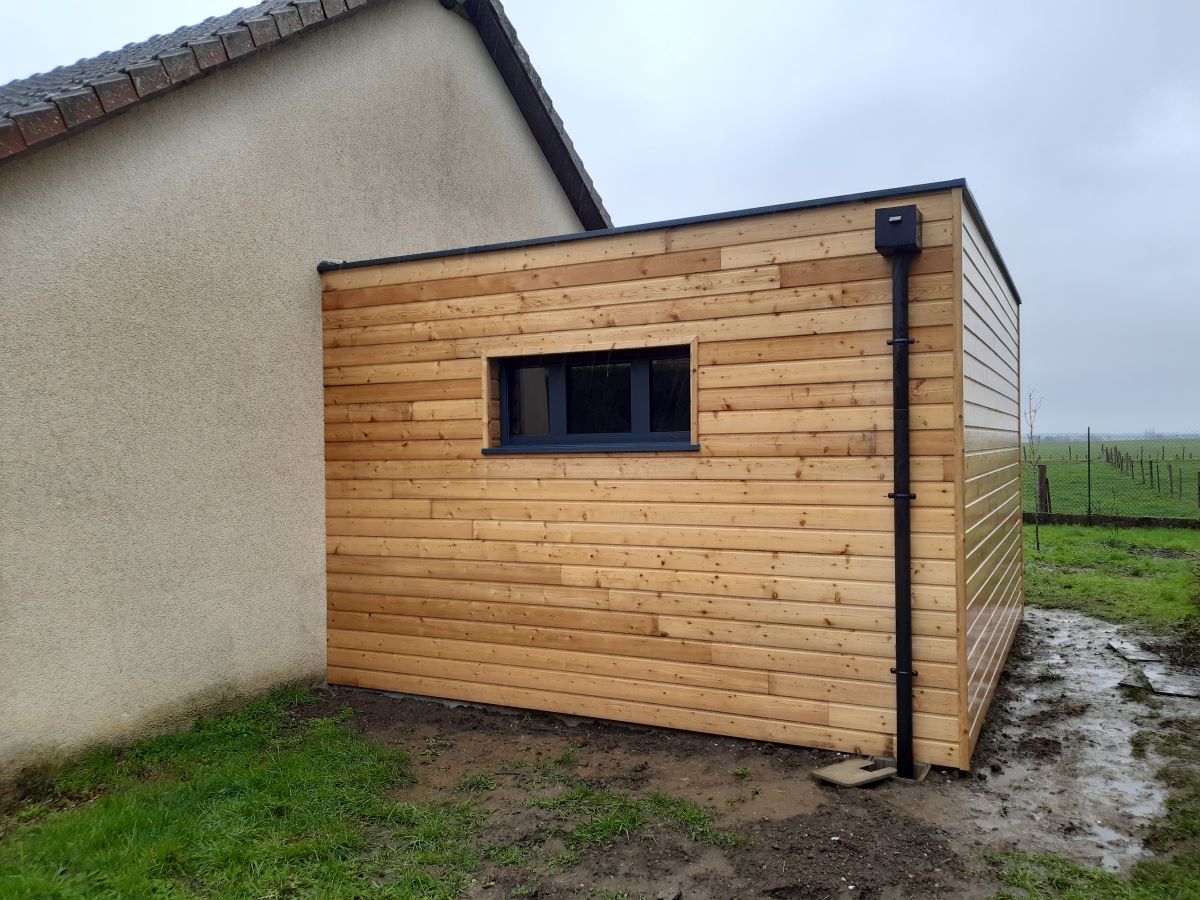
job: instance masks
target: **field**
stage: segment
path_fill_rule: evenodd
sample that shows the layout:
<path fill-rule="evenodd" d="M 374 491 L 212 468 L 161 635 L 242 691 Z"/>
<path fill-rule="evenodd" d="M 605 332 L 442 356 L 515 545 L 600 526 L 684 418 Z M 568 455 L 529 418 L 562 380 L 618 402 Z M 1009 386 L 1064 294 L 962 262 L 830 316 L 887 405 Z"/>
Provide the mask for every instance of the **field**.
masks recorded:
<path fill-rule="evenodd" d="M 1200 472 L 1200 438 L 1135 438 L 1116 440 L 1093 435 L 1091 467 L 1091 514 L 1098 516 L 1131 516 L 1165 518 L 1200 519 L 1200 484 L 1197 479 Z M 1032 453 L 1025 446 L 1022 473 L 1025 511 L 1036 510 L 1036 462 L 1046 464 L 1051 498 L 1051 512 L 1057 514 L 1084 515 L 1088 513 L 1088 463 L 1086 442 L 1077 437 L 1038 439 Z M 1105 452 L 1109 447 L 1131 458 L 1132 466 L 1125 471 L 1107 461 Z M 1167 490 L 1168 465 L 1176 486 L 1173 494 Z M 1154 474 L 1162 470 L 1162 485 L 1151 484 Z M 1182 493 L 1179 489 L 1180 472 L 1182 476 Z"/>

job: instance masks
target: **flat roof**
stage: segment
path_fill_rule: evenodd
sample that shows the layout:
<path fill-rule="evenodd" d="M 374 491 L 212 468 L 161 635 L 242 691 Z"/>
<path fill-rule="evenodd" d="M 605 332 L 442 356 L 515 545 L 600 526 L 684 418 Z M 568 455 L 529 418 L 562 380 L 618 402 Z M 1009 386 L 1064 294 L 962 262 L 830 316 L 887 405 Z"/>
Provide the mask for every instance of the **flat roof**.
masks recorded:
<path fill-rule="evenodd" d="M 981 230 L 983 237 L 1017 302 L 1021 302 L 1020 295 L 964 177 L 944 181 L 850 194 L 645 223 L 522 240 L 352 261 L 322 261 L 317 266 L 318 272 L 324 272 L 472 254 L 501 250 L 559 244 L 673 227 L 699 224 L 851 203 L 872 201 L 961 188 L 968 208 Z"/>

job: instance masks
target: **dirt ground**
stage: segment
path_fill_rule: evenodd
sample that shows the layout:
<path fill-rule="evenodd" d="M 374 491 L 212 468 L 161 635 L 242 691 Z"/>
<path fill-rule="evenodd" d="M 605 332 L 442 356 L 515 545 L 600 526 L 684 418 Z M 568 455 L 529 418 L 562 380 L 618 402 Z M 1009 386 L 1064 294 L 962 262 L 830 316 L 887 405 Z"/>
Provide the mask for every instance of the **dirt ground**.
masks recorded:
<path fill-rule="evenodd" d="M 816 782 L 810 772 L 841 757 L 836 753 L 540 714 L 484 710 L 342 688 L 330 689 L 321 709 L 354 708 L 353 726 L 375 740 L 405 748 L 415 760 L 416 783 L 398 792 L 399 799 L 469 801 L 484 813 L 480 847 L 494 849 L 472 888 L 472 897 L 719 898 L 800 898 L 990 897 L 999 889 L 980 851 L 1015 849 L 1058 853 L 1084 864 L 1123 872 L 1148 853 L 1141 844 L 1149 821 L 1161 808 L 1164 794 L 1154 777 L 1158 760 L 1133 758 L 1130 737 L 1165 716 L 1195 712 L 1197 701 L 1155 698 L 1149 702 L 1116 687 L 1132 668 L 1105 645 L 1120 629 L 1070 612 L 1028 609 L 970 773 L 936 770 L 920 785 L 891 781 L 866 789 L 839 789 Z M 658 793 L 688 800 L 714 815 L 716 828 L 738 837 L 732 842 L 701 842 L 653 816 L 630 836 L 567 853 L 558 812 L 535 804 L 567 789 L 564 784 L 640 798 Z"/>

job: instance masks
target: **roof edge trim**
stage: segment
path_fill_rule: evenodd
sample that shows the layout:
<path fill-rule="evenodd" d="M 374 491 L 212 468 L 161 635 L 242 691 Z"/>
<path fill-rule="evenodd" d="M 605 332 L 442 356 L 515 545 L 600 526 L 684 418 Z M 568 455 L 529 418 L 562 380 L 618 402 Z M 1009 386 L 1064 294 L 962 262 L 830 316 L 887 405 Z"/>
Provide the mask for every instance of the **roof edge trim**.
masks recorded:
<path fill-rule="evenodd" d="M 698 224 L 784 212 L 818 208 L 856 202 L 866 202 L 910 195 L 962 189 L 965 200 L 978 223 L 989 250 L 993 253 L 1010 289 L 1020 304 L 1020 296 L 964 178 L 791 202 L 617 227 L 536 238 L 353 261 L 322 261 L 317 266 L 317 272 L 333 271 L 529 247 L 543 246 L 617 235 L 630 234 L 664 228 Z"/>

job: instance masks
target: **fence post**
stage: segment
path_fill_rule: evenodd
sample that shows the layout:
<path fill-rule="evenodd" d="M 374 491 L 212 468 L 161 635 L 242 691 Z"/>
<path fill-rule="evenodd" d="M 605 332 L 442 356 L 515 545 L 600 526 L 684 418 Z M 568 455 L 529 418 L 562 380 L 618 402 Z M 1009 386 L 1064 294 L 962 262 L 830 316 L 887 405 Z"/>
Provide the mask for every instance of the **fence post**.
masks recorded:
<path fill-rule="evenodd" d="M 1087 447 L 1086 451 L 1087 455 L 1087 521 L 1089 525 L 1091 524 L 1092 508 L 1092 467 L 1091 438 L 1090 425 L 1087 430 Z"/>
<path fill-rule="evenodd" d="M 1146 484 L 1145 463 L 1144 459 L 1139 459 L 1139 463 L 1141 484 Z"/>
<path fill-rule="evenodd" d="M 1039 513 L 1049 513 L 1050 509 L 1049 490 L 1045 464 L 1038 464 L 1038 471 L 1037 475 L 1038 483 L 1038 492 L 1037 501 Z"/>
<path fill-rule="evenodd" d="M 1200 508 L 1200 469 L 1198 469 L 1196 474 L 1197 476 L 1197 504 Z"/>
<path fill-rule="evenodd" d="M 1172 464 L 1168 463 L 1168 494 L 1172 499 L 1174 496 L 1174 487 L 1175 483 L 1174 478 L 1174 472 Z"/>

